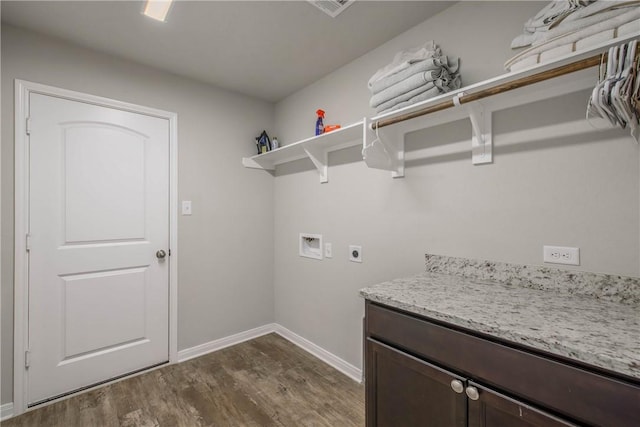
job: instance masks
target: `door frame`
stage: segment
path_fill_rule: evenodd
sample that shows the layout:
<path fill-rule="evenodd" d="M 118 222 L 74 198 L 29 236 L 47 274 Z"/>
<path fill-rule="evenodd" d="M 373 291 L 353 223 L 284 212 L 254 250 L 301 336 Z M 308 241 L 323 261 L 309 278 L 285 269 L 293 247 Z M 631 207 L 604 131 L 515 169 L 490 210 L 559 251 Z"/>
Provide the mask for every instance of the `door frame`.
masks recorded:
<path fill-rule="evenodd" d="M 178 162 L 177 113 L 170 112 L 42 84 L 16 79 L 14 84 L 15 92 L 15 120 L 14 137 L 15 141 L 14 200 L 14 307 L 13 414 L 18 415 L 27 410 L 27 390 L 25 361 L 25 352 L 28 347 L 28 272 L 27 241 L 29 209 L 29 148 L 27 130 L 30 93 L 39 94 L 156 117 L 169 120 L 169 247 L 170 251 L 169 264 L 169 364 L 177 363 L 177 319 L 178 273 L 177 269 L 178 243 L 178 193 L 177 172 Z"/>

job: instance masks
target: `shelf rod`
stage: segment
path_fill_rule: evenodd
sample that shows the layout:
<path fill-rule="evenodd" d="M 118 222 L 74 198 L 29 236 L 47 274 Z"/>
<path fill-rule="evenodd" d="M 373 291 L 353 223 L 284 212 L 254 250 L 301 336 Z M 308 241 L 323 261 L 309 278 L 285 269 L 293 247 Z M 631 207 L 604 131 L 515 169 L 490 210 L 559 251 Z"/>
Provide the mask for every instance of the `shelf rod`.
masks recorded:
<path fill-rule="evenodd" d="M 601 54 L 583 59 L 555 68 L 537 73 L 530 76 L 520 78 L 513 81 L 504 83 L 470 94 L 465 94 L 458 97 L 459 104 L 464 104 L 523 87 L 568 74 L 595 66 L 600 64 L 603 59 Z M 452 99 L 437 104 L 420 109 L 410 113 L 387 119 L 377 121 L 371 125 L 371 129 L 381 128 L 440 111 L 457 106 Z M 605 51 L 604 61 L 606 61 L 608 55 Z M 640 52 L 640 47 L 638 45 L 636 53 Z"/>

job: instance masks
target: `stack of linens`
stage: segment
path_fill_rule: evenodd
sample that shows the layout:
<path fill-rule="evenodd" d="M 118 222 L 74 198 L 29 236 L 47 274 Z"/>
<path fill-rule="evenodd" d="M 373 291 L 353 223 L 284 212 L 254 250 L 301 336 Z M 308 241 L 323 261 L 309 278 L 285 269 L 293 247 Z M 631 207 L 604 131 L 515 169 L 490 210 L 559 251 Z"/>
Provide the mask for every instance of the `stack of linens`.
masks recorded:
<path fill-rule="evenodd" d="M 430 41 L 421 47 L 400 52 L 395 56 L 393 62 L 376 72 L 367 83 L 372 94 L 370 105 L 378 113 L 382 113 L 395 110 L 433 97 L 461 86 L 461 81 L 459 73 L 459 59 L 444 56 L 434 42 Z"/>
<path fill-rule="evenodd" d="M 515 71 L 570 54 L 613 39 L 635 33 L 640 33 L 640 0 L 555 0 L 545 7 L 534 17 L 525 23 L 524 33 L 515 38 L 512 43 L 511 48 L 529 47 L 505 63 L 505 69 Z"/>

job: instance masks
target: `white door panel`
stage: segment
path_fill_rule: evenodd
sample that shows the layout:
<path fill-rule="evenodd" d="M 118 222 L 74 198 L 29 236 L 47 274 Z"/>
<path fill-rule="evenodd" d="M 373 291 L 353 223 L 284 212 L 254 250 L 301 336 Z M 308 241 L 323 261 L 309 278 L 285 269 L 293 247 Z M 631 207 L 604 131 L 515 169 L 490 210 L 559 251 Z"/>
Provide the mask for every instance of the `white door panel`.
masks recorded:
<path fill-rule="evenodd" d="M 139 309 L 144 306 L 147 268 L 128 269 L 76 275 L 61 277 L 63 300 L 64 325 L 62 329 L 63 335 L 63 361 L 94 351 L 108 348 L 138 340 L 144 340 L 147 335 L 144 310 Z M 113 307 L 118 307 L 118 314 L 114 316 Z M 99 335 L 93 331 L 100 331 Z"/>
<path fill-rule="evenodd" d="M 143 239 L 145 234 L 145 147 L 148 137 L 116 127 L 112 127 L 102 124 L 75 124 L 64 129 L 64 153 L 65 161 L 63 168 L 65 191 L 64 199 L 65 219 L 65 244 L 84 242 Z"/>
<path fill-rule="evenodd" d="M 29 253 L 29 345 L 31 363 L 28 369 L 28 403 L 33 404 L 134 371 L 168 361 L 168 262 L 155 256 L 157 250 L 168 250 L 169 230 L 169 129 L 168 120 L 39 94 L 30 94 L 30 164 L 29 230 L 31 237 L 31 249 Z"/>

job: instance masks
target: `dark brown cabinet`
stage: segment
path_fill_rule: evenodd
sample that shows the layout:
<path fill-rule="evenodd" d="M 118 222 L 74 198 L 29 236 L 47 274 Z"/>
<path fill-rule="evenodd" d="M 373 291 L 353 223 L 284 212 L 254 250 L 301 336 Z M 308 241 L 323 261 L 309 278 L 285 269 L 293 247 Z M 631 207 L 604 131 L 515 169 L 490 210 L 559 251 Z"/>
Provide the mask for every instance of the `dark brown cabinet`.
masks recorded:
<path fill-rule="evenodd" d="M 545 412 L 534 408 L 520 401 L 509 398 L 469 380 L 467 388 L 472 389 L 477 391 L 477 399 L 469 399 L 468 406 L 469 427 L 521 427 L 544 426 L 552 427 L 575 426 L 575 424 L 566 421 L 553 416 Z"/>
<path fill-rule="evenodd" d="M 467 406 L 465 393 L 454 393 L 451 388 L 451 380 L 465 381 L 464 379 L 407 354 L 369 339 L 366 344 L 368 357 L 367 388 L 367 400 L 375 410 L 368 413 L 367 424 L 371 426 L 389 427 L 426 425 L 424 420 L 429 420 L 428 425 L 435 427 L 467 427 Z"/>
<path fill-rule="evenodd" d="M 445 324 L 367 301 L 365 321 L 365 366 L 367 427 L 410 427 L 417 426 L 440 427 L 524 427 L 588 426 L 635 427 L 640 426 L 640 382 L 617 378 L 525 349 L 514 347 L 491 337 L 478 336 Z"/>

